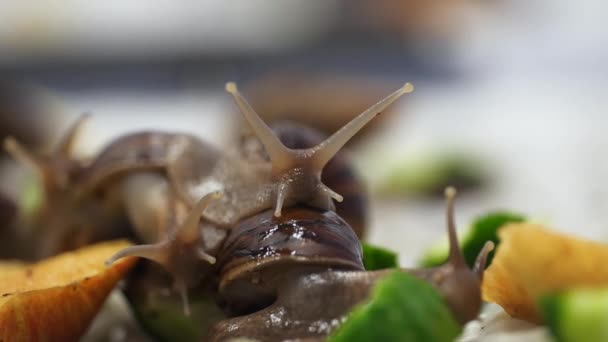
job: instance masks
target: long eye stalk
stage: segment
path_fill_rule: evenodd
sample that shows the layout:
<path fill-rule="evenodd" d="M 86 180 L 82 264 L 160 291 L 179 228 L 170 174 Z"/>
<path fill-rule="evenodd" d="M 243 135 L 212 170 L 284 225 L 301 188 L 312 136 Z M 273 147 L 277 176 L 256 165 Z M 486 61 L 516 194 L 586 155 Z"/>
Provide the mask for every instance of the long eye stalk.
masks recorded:
<path fill-rule="evenodd" d="M 460 249 L 459 243 L 457 235 L 454 214 L 454 202 L 457 191 L 454 187 L 447 187 L 445 190 L 445 194 L 447 205 L 446 214 L 447 226 L 449 242 L 449 262 L 453 265 L 457 267 L 461 267 L 466 265 L 464 258 Z"/>
<path fill-rule="evenodd" d="M 294 198 L 313 198 L 315 194 L 296 194 L 297 191 L 292 191 L 293 184 L 303 179 L 314 179 L 317 185 L 310 187 L 310 192 L 331 198 L 341 203 L 343 197 L 325 185 L 321 183 L 321 174 L 324 167 L 340 150 L 346 143 L 370 121 L 403 95 L 412 92 L 414 87 L 408 82 L 388 96 L 358 115 L 327 139 L 316 146 L 308 149 L 289 149 L 278 139 L 270 128 L 263 121 L 247 101 L 240 93 L 235 83 L 230 82 L 226 84 L 226 89 L 233 97 L 242 114 L 249 123 L 257 137 L 263 144 L 272 164 L 272 173 L 277 182 L 275 189 L 276 197 L 275 216 L 281 216 L 281 210 L 285 202 Z M 299 179 L 293 179 L 289 174 L 298 174 Z M 296 173 L 291 172 L 297 169 L 302 172 Z"/>

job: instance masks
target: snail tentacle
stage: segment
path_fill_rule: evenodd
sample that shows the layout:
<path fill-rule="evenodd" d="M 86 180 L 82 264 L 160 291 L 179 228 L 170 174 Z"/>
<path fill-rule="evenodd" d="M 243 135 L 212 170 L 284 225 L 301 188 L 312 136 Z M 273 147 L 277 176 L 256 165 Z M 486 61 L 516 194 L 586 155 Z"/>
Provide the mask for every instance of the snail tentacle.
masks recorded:
<path fill-rule="evenodd" d="M 323 193 L 325 193 L 328 197 L 332 198 L 338 202 L 342 202 L 343 200 L 343 196 L 337 193 L 323 183 L 319 183 L 317 186 L 319 190 Z"/>
<path fill-rule="evenodd" d="M 448 262 L 452 265 L 456 267 L 466 267 L 466 263 L 462 254 L 459 244 L 456 229 L 454 214 L 454 200 L 457 193 L 456 189 L 450 186 L 445 189 L 445 195 L 447 204 L 446 209 L 446 214 L 447 226 L 449 242 L 449 255 Z"/>
<path fill-rule="evenodd" d="M 201 215 L 208 205 L 211 200 L 217 199 L 222 195 L 218 192 L 213 192 L 201 198 L 190 212 L 183 223 L 179 227 L 174 234 L 168 233 L 165 240 L 155 244 L 147 244 L 127 247 L 117 253 L 109 259 L 106 263 L 111 264 L 117 260 L 129 256 L 135 256 L 145 258 L 156 262 L 170 269 L 171 257 L 171 252 L 179 249 L 185 245 L 197 245 L 201 238 L 198 228 Z M 207 261 L 211 264 L 215 264 L 215 258 L 207 253 L 198 245 L 195 251 L 200 259 Z"/>
<path fill-rule="evenodd" d="M 30 168 L 40 176 L 43 176 L 46 172 L 47 167 L 43 160 L 31 152 L 24 146 L 19 143 L 15 138 L 11 137 L 7 137 L 4 141 L 4 148 L 8 154 L 9 154 L 17 161 Z"/>
<path fill-rule="evenodd" d="M 210 264 L 215 264 L 216 262 L 216 258 L 213 256 L 207 253 L 204 249 L 199 247 L 196 251 L 198 258 L 209 263 Z"/>
<path fill-rule="evenodd" d="M 188 294 L 188 288 L 186 283 L 183 279 L 177 278 L 176 278 L 173 286 L 175 291 L 179 294 L 181 298 L 185 316 L 190 316 L 191 310 L 190 310 Z"/>
<path fill-rule="evenodd" d="M 199 222 L 202 215 L 204 211 L 212 200 L 216 200 L 221 197 L 221 193 L 218 191 L 205 195 L 194 205 L 189 214 L 181 226 L 177 231 L 177 238 L 183 243 L 189 243 L 197 241 L 201 238 L 199 228 Z"/>
<path fill-rule="evenodd" d="M 321 171 L 324 167 L 346 143 L 368 123 L 404 94 L 410 93 L 415 89 L 411 83 L 405 83 L 404 85 L 357 116 L 324 141 L 309 150 L 314 156 L 315 168 Z"/>
<path fill-rule="evenodd" d="M 56 148 L 48 155 L 40 156 L 30 151 L 13 137 L 7 137 L 4 141 L 4 148 L 14 159 L 31 168 L 44 183 L 47 191 L 50 187 L 57 186 L 61 188 L 66 187 L 69 181 L 69 163 L 65 163 L 72 159 L 72 150 L 76 140 L 83 126 L 90 117 L 88 113 L 80 116 L 75 123 L 73 123 L 65 134 L 64 134 Z"/>
<path fill-rule="evenodd" d="M 114 254 L 112 257 L 105 262 L 108 267 L 118 260 L 127 257 L 139 257 L 147 259 L 155 262 L 162 265 L 166 264 L 168 260 L 168 253 L 169 243 L 165 241 L 157 244 L 148 244 L 132 246 L 127 247 Z"/>
<path fill-rule="evenodd" d="M 275 185 L 276 202 L 275 207 L 275 216 L 280 216 L 282 208 L 286 202 L 315 202 L 319 195 L 332 198 L 340 202 L 343 197 L 321 183 L 321 174 L 326 165 L 346 143 L 370 121 L 376 116 L 404 94 L 412 92 L 414 88 L 409 82 L 357 116 L 331 136 L 314 147 L 305 149 L 291 149 L 285 146 L 254 110 L 244 97 L 240 93 L 235 83 L 229 82 L 226 86 L 226 91 L 232 95 L 241 112 L 251 126 L 254 132 L 263 145 L 270 159 L 272 166 L 272 178 L 279 181 Z M 291 187 L 299 189 L 313 189 L 305 191 L 288 191 Z M 286 178 L 291 179 L 288 186 L 282 179 Z"/>
<path fill-rule="evenodd" d="M 248 121 L 255 133 L 262 143 L 273 164 L 280 164 L 282 161 L 287 162 L 291 155 L 290 149 L 284 146 L 282 142 L 278 139 L 272 130 L 259 116 L 239 91 L 235 83 L 230 82 L 226 84 L 226 91 L 232 95 L 234 100 L 244 117 Z"/>
<path fill-rule="evenodd" d="M 91 117 L 91 113 L 84 113 L 74 122 L 62 138 L 56 149 L 55 154 L 60 157 L 69 158 L 72 152 L 75 143 L 78 137 L 81 133 L 85 124 L 88 122 Z"/>
<path fill-rule="evenodd" d="M 493 251 L 495 247 L 495 243 L 491 241 L 487 241 L 479 253 L 477 257 L 473 268 L 473 272 L 479 277 L 480 281 L 483 280 L 483 275 L 486 265 L 487 260 L 489 253 Z"/>
<path fill-rule="evenodd" d="M 193 274 L 197 266 L 197 260 L 201 260 L 215 265 L 216 259 L 205 251 L 202 246 L 202 237 L 199 228 L 199 224 L 201 216 L 211 200 L 217 199 L 222 195 L 218 192 L 214 192 L 204 196 L 196 203 L 183 222 L 177 229 L 168 229 L 163 241 L 155 244 L 149 244 L 133 246 L 128 247 L 118 252 L 105 263 L 109 265 L 119 259 L 129 256 L 141 257 L 155 262 L 159 264 L 173 276 L 175 290 L 179 293 L 182 298 L 184 306 L 184 312 L 187 316 L 190 313 L 187 294 L 187 289 Z"/>
<path fill-rule="evenodd" d="M 285 182 L 281 182 L 277 187 L 277 196 L 274 214 L 275 217 L 280 217 L 282 214 L 282 208 L 286 197 L 289 190 L 288 188 L 288 184 Z"/>

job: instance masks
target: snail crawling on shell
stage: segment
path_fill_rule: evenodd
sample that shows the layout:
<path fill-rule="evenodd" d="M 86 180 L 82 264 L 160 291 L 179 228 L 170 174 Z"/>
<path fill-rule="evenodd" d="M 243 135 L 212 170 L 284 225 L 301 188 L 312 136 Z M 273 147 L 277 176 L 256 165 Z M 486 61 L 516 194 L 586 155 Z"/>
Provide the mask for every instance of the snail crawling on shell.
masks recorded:
<path fill-rule="evenodd" d="M 242 135 L 238 146 L 222 150 L 190 134 L 155 131 L 138 132 L 117 138 L 90 160 L 77 160 L 70 151 L 85 116 L 74 125 L 52 156 L 40 157 L 29 152 L 14 140 L 6 140 L 5 147 L 16 157 L 35 167 L 43 181 L 45 202 L 34 222 L 47 222 L 54 238 L 45 244 L 46 253 L 55 253 L 72 245 L 75 236 L 88 242 L 118 235 L 128 236 L 141 243 L 119 251 L 107 263 L 129 256 L 145 258 L 158 264 L 172 277 L 174 289 L 181 295 L 185 316 L 190 314 L 188 295 L 190 289 L 205 283 L 224 314 L 208 331 L 206 340 L 219 341 L 240 337 L 269 341 L 292 339 L 323 339 L 341 324 L 351 309 L 366 299 L 375 283 L 394 270 L 366 271 L 363 265 L 361 241 L 367 217 L 365 187 L 341 149 L 358 131 L 400 97 L 414 89 L 409 82 L 357 116 L 328 138 L 311 128 L 288 122 L 267 126 L 239 92 L 234 83 L 227 83 L 226 87 L 252 129 Z M 457 320 L 463 324 L 477 317 L 481 304 L 480 285 L 486 258 L 493 246 L 489 241 L 479 255 L 474 270 L 468 268 L 459 249 L 453 215 L 454 188 L 446 189 L 450 255 L 445 265 L 429 269 L 400 269 L 432 284 L 443 297 Z"/>

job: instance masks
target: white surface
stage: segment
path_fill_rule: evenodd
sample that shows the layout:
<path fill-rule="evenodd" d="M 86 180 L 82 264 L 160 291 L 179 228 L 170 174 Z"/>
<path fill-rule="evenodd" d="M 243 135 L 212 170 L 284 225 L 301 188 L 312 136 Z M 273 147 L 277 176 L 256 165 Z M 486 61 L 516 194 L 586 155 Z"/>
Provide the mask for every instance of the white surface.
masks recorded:
<path fill-rule="evenodd" d="M 337 13 L 337 0 L 325 0 L 251 0 L 239 2 L 203 0 L 196 1 L 182 0 L 103 0 L 69 0 L 65 1 L 47 0 L 2 0 L 0 6 L 0 63 L 19 63 L 30 60 L 48 62 L 44 57 L 72 57 L 102 59 L 120 57 L 148 57 L 181 54 L 205 51 L 209 53 L 230 51 L 244 53 L 281 49 L 300 44 L 325 31 Z"/>

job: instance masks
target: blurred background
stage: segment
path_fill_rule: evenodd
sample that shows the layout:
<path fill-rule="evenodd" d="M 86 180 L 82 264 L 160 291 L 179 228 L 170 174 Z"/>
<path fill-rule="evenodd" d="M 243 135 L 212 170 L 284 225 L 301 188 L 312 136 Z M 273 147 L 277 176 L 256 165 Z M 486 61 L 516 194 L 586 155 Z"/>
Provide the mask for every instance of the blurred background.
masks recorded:
<path fill-rule="evenodd" d="M 160 129 L 191 132 L 218 146 L 229 146 L 242 120 L 224 89 L 226 81 L 236 81 L 247 98 L 267 121 L 283 118 L 300 120 L 331 133 L 354 116 L 407 81 L 415 84 L 415 92 L 402 98 L 348 147 L 360 174 L 368 181 L 371 199 L 370 241 L 399 251 L 403 264 L 411 264 L 428 244 L 444 233 L 444 204 L 439 191 L 446 184 L 458 184 L 462 192 L 457 204 L 457 221 L 462 229 L 476 216 L 497 209 L 509 209 L 551 224 L 557 229 L 592 238 L 608 239 L 608 163 L 603 155 L 608 146 L 608 63 L 608 31 L 604 22 L 608 5 L 605 1 L 524 0 L 378 0 L 372 1 L 316 0 L 180 1 L 172 0 L 92 1 L 78 0 L 0 1 L 0 136 L 12 135 L 36 149 L 49 149 L 75 118 L 85 111 L 95 114 L 78 141 L 77 154 L 90 155 L 119 134 L 141 129 Z M 0 190 L 10 197 L 19 198 L 25 172 L 6 157 L 0 167 Z"/>

